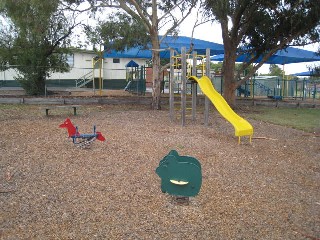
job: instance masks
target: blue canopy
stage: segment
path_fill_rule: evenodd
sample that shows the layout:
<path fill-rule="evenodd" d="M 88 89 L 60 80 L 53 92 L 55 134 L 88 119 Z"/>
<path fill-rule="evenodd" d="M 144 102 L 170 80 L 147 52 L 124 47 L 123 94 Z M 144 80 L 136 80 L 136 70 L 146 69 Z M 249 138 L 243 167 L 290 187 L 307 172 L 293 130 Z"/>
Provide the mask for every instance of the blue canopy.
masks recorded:
<path fill-rule="evenodd" d="M 183 36 L 176 37 L 172 36 L 166 36 L 160 45 L 160 58 L 170 58 L 170 49 L 173 49 L 180 53 L 182 47 L 186 47 L 187 51 L 189 49 L 192 43 L 192 50 L 197 52 L 197 54 L 204 55 L 206 54 L 206 49 L 209 48 L 210 50 L 210 56 L 214 55 L 224 53 L 224 48 L 222 44 L 207 41 Z M 148 47 L 151 49 L 143 49 L 143 47 L 130 48 L 122 52 L 115 51 L 113 50 L 109 51 L 105 51 L 104 58 L 145 58 L 150 59 L 152 56 L 151 45 Z"/>
<path fill-rule="evenodd" d="M 132 60 L 125 65 L 127 67 L 139 67 L 139 63 L 138 65 L 135 61 Z"/>
<path fill-rule="evenodd" d="M 302 49 L 292 47 L 288 47 L 288 48 L 281 50 L 278 51 L 268 59 L 265 63 L 270 64 L 281 64 L 281 65 L 293 63 L 307 62 L 320 61 L 320 56 L 318 56 L 316 52 L 314 52 Z M 244 54 L 239 56 L 236 60 L 236 62 L 246 62 L 250 61 L 251 57 L 251 56 Z M 225 55 L 221 54 L 210 58 L 213 61 L 223 61 Z M 254 62 L 258 63 L 262 60 L 262 56 L 261 56 Z"/>
<path fill-rule="evenodd" d="M 294 76 L 312 76 L 316 74 L 312 71 L 305 71 L 307 72 L 303 72 L 292 74 Z"/>

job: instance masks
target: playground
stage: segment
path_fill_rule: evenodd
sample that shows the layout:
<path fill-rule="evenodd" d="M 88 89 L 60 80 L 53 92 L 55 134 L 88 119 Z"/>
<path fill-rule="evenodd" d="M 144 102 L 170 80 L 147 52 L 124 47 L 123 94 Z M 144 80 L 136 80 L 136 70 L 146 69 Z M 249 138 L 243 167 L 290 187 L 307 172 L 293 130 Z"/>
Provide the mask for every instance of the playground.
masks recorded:
<path fill-rule="evenodd" d="M 233 127 L 212 107 L 209 113 L 208 127 L 203 123 L 204 108 L 197 108 L 197 119 L 193 122 L 187 115 L 185 127 L 181 127 L 181 119 L 170 121 L 168 105 L 160 111 L 151 111 L 147 105 L 83 105 L 75 116 L 69 111 L 60 109 L 47 116 L 38 105 L 19 104 L 15 105 L 0 105 L 0 235 L 0 239 L 267 239 L 320 239 L 320 192 L 319 138 L 313 134 L 252 119 L 248 115 L 251 107 L 242 107 L 236 112 L 249 121 L 255 129 L 251 145 L 248 137 L 243 137 L 239 145 Z M 202 169 L 202 185 L 198 195 L 190 198 L 188 204 L 180 205 L 169 195 L 161 192 L 159 176 L 155 172 L 160 160 L 172 150 L 176 150 L 180 154 L 194 157 L 200 162 Z M 94 141 L 88 150 L 75 147 L 66 130 L 58 127 L 67 117 L 84 133 L 92 133 L 92 125 L 105 136 L 105 141 Z"/>

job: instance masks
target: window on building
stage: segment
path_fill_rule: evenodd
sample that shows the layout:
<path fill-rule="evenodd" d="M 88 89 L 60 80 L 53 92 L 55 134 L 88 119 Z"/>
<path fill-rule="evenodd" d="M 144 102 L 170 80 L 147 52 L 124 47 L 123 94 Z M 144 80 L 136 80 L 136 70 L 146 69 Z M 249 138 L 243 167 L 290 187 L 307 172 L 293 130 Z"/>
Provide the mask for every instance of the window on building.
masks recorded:
<path fill-rule="evenodd" d="M 113 58 L 113 63 L 120 63 L 120 59 L 118 58 Z"/>
<path fill-rule="evenodd" d="M 74 67 L 74 54 L 68 54 L 67 57 L 67 62 L 66 60 L 67 64 L 71 67 Z"/>

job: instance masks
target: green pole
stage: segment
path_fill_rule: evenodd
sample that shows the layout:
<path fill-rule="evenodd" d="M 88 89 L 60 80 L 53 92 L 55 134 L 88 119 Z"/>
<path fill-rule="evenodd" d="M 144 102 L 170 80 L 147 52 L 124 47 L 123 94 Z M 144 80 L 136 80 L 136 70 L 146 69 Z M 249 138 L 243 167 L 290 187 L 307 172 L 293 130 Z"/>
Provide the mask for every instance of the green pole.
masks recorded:
<path fill-rule="evenodd" d="M 185 126 L 186 124 L 186 87 L 186 79 L 187 75 L 186 70 L 186 47 L 182 47 L 181 50 L 181 85 L 182 83 L 181 90 L 181 122 L 182 126 Z"/>
<path fill-rule="evenodd" d="M 193 81 L 191 84 L 192 84 L 192 120 L 195 121 L 196 119 L 196 109 L 197 87 L 197 83 Z M 197 52 L 194 51 L 193 53 L 192 74 L 194 76 L 198 75 L 197 74 L 197 68 L 196 70 L 197 64 Z"/>
<path fill-rule="evenodd" d="M 206 127 L 208 127 L 209 121 L 209 109 L 210 111 L 209 99 L 206 95 L 205 98 L 205 104 L 204 119 L 204 123 Z M 206 76 L 211 79 L 210 72 L 210 49 L 207 48 L 206 51 Z"/>
<path fill-rule="evenodd" d="M 174 50 L 172 49 L 170 49 L 170 70 L 169 87 L 169 110 L 170 120 L 173 121 L 174 119 Z"/>
<path fill-rule="evenodd" d="M 252 84 L 252 99 L 254 99 L 255 89 L 255 73 L 254 76 Z"/>

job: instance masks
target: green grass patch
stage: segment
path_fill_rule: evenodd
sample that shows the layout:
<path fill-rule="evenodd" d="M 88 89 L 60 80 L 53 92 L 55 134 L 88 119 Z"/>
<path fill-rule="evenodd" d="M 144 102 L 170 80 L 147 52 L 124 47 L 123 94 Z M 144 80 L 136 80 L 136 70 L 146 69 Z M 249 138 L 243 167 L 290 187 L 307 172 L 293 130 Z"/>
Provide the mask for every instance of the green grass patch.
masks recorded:
<path fill-rule="evenodd" d="M 294 128 L 309 132 L 314 132 L 320 130 L 320 109 L 300 108 L 280 108 L 258 107 L 260 108 L 255 107 L 253 112 L 249 113 L 249 117 L 253 119 L 280 125 Z"/>

